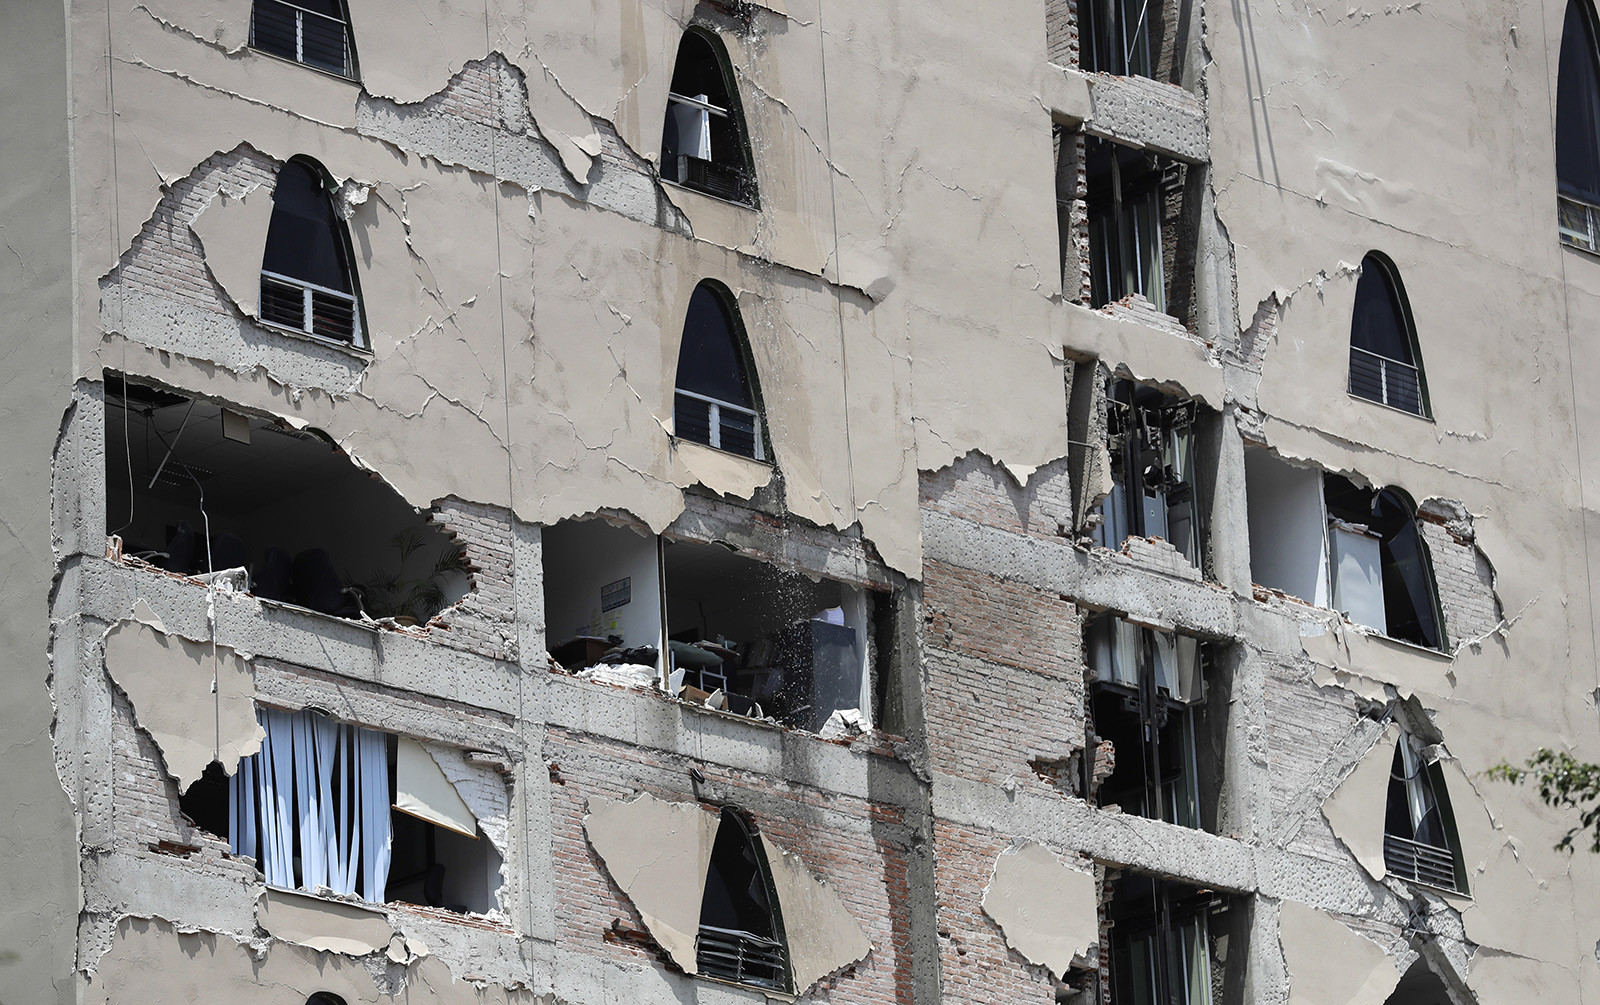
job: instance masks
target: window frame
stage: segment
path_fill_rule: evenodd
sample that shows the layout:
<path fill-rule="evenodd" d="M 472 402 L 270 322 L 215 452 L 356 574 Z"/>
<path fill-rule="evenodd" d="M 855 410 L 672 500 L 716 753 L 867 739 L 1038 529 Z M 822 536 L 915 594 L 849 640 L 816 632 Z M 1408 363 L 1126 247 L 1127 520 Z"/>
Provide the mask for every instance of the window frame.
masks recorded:
<path fill-rule="evenodd" d="M 719 811 L 718 839 L 723 828 L 732 825 L 738 830 L 746 848 L 750 849 L 755 870 L 761 879 L 773 935 L 770 940 L 753 933 L 705 925 L 703 909 L 696 929 L 695 942 L 697 976 L 713 981 L 785 995 L 795 994 L 793 966 L 783 919 L 782 909 L 772 877 L 770 865 L 759 837 L 761 833 L 745 811 L 725 804 Z M 780 954 L 783 977 L 781 982 L 767 982 L 709 973 L 702 957 L 702 940 L 708 929 L 716 940 L 735 943 L 742 941 L 765 945 Z M 737 946 L 738 953 L 743 956 L 743 946 Z M 718 842 L 714 837 L 713 855 Z M 706 883 L 710 882 L 709 868 Z"/>
<path fill-rule="evenodd" d="M 1201 411 L 1198 404 L 1125 379 L 1110 377 L 1105 386 L 1107 454 L 1113 468 L 1113 486 L 1100 505 L 1101 521 L 1094 529 L 1095 543 L 1115 551 L 1130 537 L 1161 536 L 1205 576 L 1205 540 L 1209 528 L 1201 498 L 1199 476 Z M 1164 476 L 1168 469 L 1185 477 L 1165 480 L 1152 497 L 1138 480 L 1144 468 L 1142 462 L 1141 433 L 1152 413 L 1156 414 Z M 1173 513 L 1187 506 L 1189 530 L 1185 547 L 1172 539 Z M 1156 498 L 1162 526 L 1150 527 L 1146 510 L 1146 499 Z"/>
<path fill-rule="evenodd" d="M 340 219 L 332 199 L 338 189 L 330 172 L 316 160 L 304 155 L 294 155 L 279 168 L 278 177 L 293 164 L 307 171 L 317 180 L 321 199 L 326 201 L 333 223 L 332 230 L 337 249 L 342 256 L 344 272 L 352 291 L 348 293 L 263 268 L 259 270 L 258 293 L 255 322 L 274 330 L 360 355 L 371 355 L 371 349 L 356 259 L 347 221 Z M 351 337 L 348 341 L 315 332 L 318 294 L 351 305 Z M 293 289 L 301 294 L 302 325 L 296 326 L 266 317 L 267 288 L 269 283 L 283 290 Z M 270 216 L 268 232 L 263 242 L 263 260 L 271 243 Z M 274 196 L 278 182 L 274 179 Z M 271 215 L 278 213 L 275 205 Z"/>
<path fill-rule="evenodd" d="M 1424 795 L 1432 802 L 1431 808 L 1423 813 L 1424 818 L 1429 812 L 1437 814 L 1442 845 L 1419 840 L 1414 836 L 1418 820 L 1411 820 L 1413 835 L 1409 837 L 1391 832 L 1386 814 L 1383 836 L 1383 856 L 1386 873 L 1407 882 L 1461 896 L 1470 896 L 1461 844 L 1444 777 L 1437 760 L 1427 761 L 1414 746 L 1411 734 L 1404 731 L 1397 741 L 1395 759 L 1402 763 L 1402 775 L 1395 775 L 1391 764 L 1386 800 L 1392 795 L 1396 784 L 1404 785 L 1407 807 Z M 1451 886 L 1435 881 L 1443 855 L 1449 856 L 1452 875 Z M 1423 869 L 1431 865 L 1433 878 L 1424 878 Z M 1406 868 L 1402 857 L 1411 854 L 1411 864 Z"/>
<path fill-rule="evenodd" d="M 285 62 L 304 67 L 335 78 L 359 83 L 361 78 L 357 53 L 347 0 L 338 0 L 342 18 L 337 18 L 303 7 L 288 0 L 252 0 L 248 33 L 248 47 L 253 51 Z M 292 58 L 258 45 L 256 17 L 258 7 L 264 3 L 290 8 L 301 13 L 296 19 L 296 49 L 303 53 L 304 45 L 303 15 L 307 14 L 320 18 L 340 21 L 343 27 L 343 41 L 346 72 L 339 72 L 297 56 Z"/>
<path fill-rule="evenodd" d="M 709 49 L 727 95 L 728 105 L 724 107 L 673 91 L 669 78 L 663 125 L 661 156 L 657 171 L 662 183 L 685 189 L 732 205 L 750 209 L 760 209 L 760 202 L 754 151 L 733 65 L 720 33 L 708 26 L 696 23 L 689 26 L 681 36 L 673 64 L 673 78 L 677 76 L 685 44 L 692 36 L 702 41 Z M 714 157 L 703 161 L 715 168 L 738 171 L 738 192 L 736 198 L 686 179 L 680 173 L 680 165 L 674 165 L 669 175 L 669 160 L 691 157 L 676 149 L 669 159 L 666 122 L 674 113 L 674 104 L 698 105 L 713 115 L 726 119 L 731 125 L 740 162 L 736 165 L 719 163 Z"/>
<path fill-rule="evenodd" d="M 1395 315 L 1412 357 L 1410 362 L 1396 359 L 1356 346 L 1354 340 L 1359 304 L 1359 278 L 1356 295 L 1352 296 L 1350 352 L 1347 370 L 1346 393 L 1350 397 L 1432 422 L 1433 418 L 1424 365 L 1412 308 L 1397 266 L 1388 256 L 1374 249 L 1364 255 L 1361 264 L 1362 275 L 1370 267 L 1376 267 L 1388 301 L 1388 307 Z M 1418 411 L 1413 411 L 1393 403 L 1393 398 L 1388 392 L 1388 373 L 1391 365 L 1415 372 Z M 1376 359 L 1381 390 L 1378 398 L 1361 392 L 1356 387 L 1358 353 Z"/>
<path fill-rule="evenodd" d="M 1339 475 L 1324 471 L 1323 476 L 1324 515 L 1326 519 L 1325 546 L 1327 550 L 1328 596 L 1330 609 L 1344 613 L 1339 603 L 1338 555 L 1335 550 L 1339 525 L 1351 522 L 1335 513 L 1329 503 L 1329 479 L 1338 478 L 1370 497 L 1369 508 L 1381 496 L 1387 495 L 1397 505 L 1405 511 L 1416 538 L 1417 554 L 1428 595 L 1427 599 L 1440 642 L 1435 646 L 1394 634 L 1390 627 L 1391 613 L 1388 602 L 1390 569 L 1393 563 L 1383 558 L 1383 549 L 1388 548 L 1395 535 L 1386 536 L 1371 532 L 1369 524 L 1368 536 L 1380 542 L 1379 563 L 1380 585 L 1383 592 L 1385 624 L 1380 634 L 1385 638 L 1432 652 L 1448 654 L 1451 650 L 1448 629 L 1444 616 L 1430 548 L 1422 532 L 1416 506 L 1408 493 L 1398 487 L 1364 488 Z M 1378 626 L 1362 625 L 1375 631 Z"/>
<path fill-rule="evenodd" d="M 696 292 L 704 288 L 717 299 L 752 406 L 748 407 L 679 387 L 678 382 L 684 359 L 684 337 L 680 331 L 678 360 L 674 372 L 673 395 L 673 439 L 692 442 L 764 465 L 775 466 L 763 397 L 748 336 L 736 298 L 729 287 L 717 280 L 706 277 L 696 284 L 682 310 L 685 330 L 688 322 L 690 305 Z M 753 417 L 753 454 L 748 455 L 721 445 L 720 411 L 724 408 Z M 710 432 L 706 441 L 684 435 L 677 421 L 679 395 L 708 404 L 707 413 Z"/>

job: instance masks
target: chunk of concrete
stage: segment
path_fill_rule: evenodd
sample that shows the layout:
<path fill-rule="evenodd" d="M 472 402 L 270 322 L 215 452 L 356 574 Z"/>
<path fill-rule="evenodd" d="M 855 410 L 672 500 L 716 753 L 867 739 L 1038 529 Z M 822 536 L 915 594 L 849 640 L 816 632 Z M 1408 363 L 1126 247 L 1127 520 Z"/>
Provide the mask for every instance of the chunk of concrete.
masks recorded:
<path fill-rule="evenodd" d="M 1325 913 L 1296 902 L 1283 902 L 1279 914 L 1279 936 L 1290 978 L 1290 1005 L 1382 1005 L 1402 977 L 1390 956 L 1375 942 L 1359 934 Z"/>
<path fill-rule="evenodd" d="M 114 625 L 105 635 L 104 660 L 107 672 L 132 702 L 136 723 L 149 734 L 161 750 L 167 770 L 183 790 L 200 778 L 208 764 L 216 759 L 231 776 L 241 759 L 257 752 L 265 735 L 256 717 L 253 670 L 250 662 L 231 648 L 187 639 L 154 627 L 161 623 L 147 605 L 135 609 L 136 617 Z"/>
<path fill-rule="evenodd" d="M 220 286 L 241 312 L 250 317 L 258 317 L 258 302 L 264 250 L 273 207 L 272 189 L 262 185 L 238 198 L 220 191 L 189 227 L 201 243 L 207 267 Z"/>
<path fill-rule="evenodd" d="M 1030 962 L 1048 968 L 1054 975 L 1063 976 L 1074 959 L 1099 942 L 1097 886 L 1093 874 L 1062 863 L 1050 850 L 1035 842 L 1027 842 L 998 856 L 982 901 L 983 910 L 1000 926 L 1007 944 Z"/>
<path fill-rule="evenodd" d="M 384 914 L 361 906 L 268 888 L 257 900 L 257 924 L 274 938 L 322 951 L 358 956 L 389 950 L 394 931 Z"/>
<path fill-rule="evenodd" d="M 873 949 L 870 940 L 833 890 L 814 876 L 799 857 L 761 835 L 773 885 L 783 919 L 795 992 L 802 995 L 818 980 L 865 957 Z"/>
<path fill-rule="evenodd" d="M 1323 804 L 1322 811 L 1337 837 L 1342 841 L 1366 872 L 1378 881 L 1386 876 L 1383 851 L 1384 824 L 1383 817 L 1394 754 L 1401 732 L 1398 726 L 1392 724 Z"/>

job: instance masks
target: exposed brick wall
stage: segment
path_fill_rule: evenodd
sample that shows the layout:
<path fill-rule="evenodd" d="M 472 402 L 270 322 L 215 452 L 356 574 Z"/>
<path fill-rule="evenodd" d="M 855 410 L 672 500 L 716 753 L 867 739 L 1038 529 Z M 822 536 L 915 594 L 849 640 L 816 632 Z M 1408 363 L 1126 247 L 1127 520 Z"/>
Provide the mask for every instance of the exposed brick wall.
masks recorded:
<path fill-rule="evenodd" d="M 512 662 L 518 655 L 515 615 L 513 532 L 509 510 L 449 498 L 436 504 L 429 514 L 429 519 L 462 548 L 473 584 L 471 592 L 429 622 L 431 639 Z"/>
<path fill-rule="evenodd" d="M 954 1003 L 988 1003 L 995 1005 L 1048 1005 L 1054 1001 L 1054 981 L 1044 968 L 1031 965 L 1006 945 L 1002 930 L 982 909 L 982 898 L 998 856 L 1012 845 L 1009 839 L 990 831 L 973 829 L 943 819 L 935 822 L 937 908 L 942 1000 Z"/>
<path fill-rule="evenodd" d="M 1054 138 L 1056 158 L 1056 193 L 1059 239 L 1061 256 L 1063 300 L 1087 306 L 1092 300 L 1092 282 L 1088 218 L 1085 134 L 1080 131 L 1068 131 L 1056 126 Z"/>
<path fill-rule="evenodd" d="M 1500 622 L 1502 613 L 1494 593 L 1492 568 L 1472 540 L 1452 533 L 1446 526 L 1423 519 L 1420 526 L 1431 559 L 1439 601 L 1444 615 L 1447 640 L 1452 648 L 1470 639 L 1481 637 L 1494 629 Z"/>
<path fill-rule="evenodd" d="M 1298 823 L 1298 833 L 1288 842 L 1287 849 L 1345 865 L 1350 861 L 1348 853 L 1334 835 L 1317 807 L 1301 807 L 1301 799 L 1327 770 L 1329 756 L 1357 722 L 1357 715 L 1347 691 L 1320 688 L 1301 672 L 1274 664 L 1269 665 L 1263 689 L 1272 802 L 1271 817 L 1276 827 L 1290 826 L 1292 813 L 1303 808 L 1307 811 Z M 1382 807 L 1376 807 L 1374 820 L 1381 820 Z"/>
<path fill-rule="evenodd" d="M 1079 63 L 1079 38 L 1076 0 L 1046 0 L 1045 14 L 1046 38 L 1046 56 L 1049 61 L 1064 67 L 1077 67 Z"/>
<path fill-rule="evenodd" d="M 831 1002 L 910 1002 L 912 993 L 905 900 L 910 830 L 894 808 L 819 790 L 774 777 L 751 774 L 553 727 L 546 735 L 544 755 L 553 779 L 551 802 L 552 864 L 560 950 L 592 954 L 624 962 L 668 967 L 664 953 L 647 937 L 641 917 L 611 877 L 582 831 L 589 799 L 627 800 L 644 791 L 664 800 L 695 802 L 688 772 L 692 762 L 706 775 L 701 791 L 750 812 L 759 831 L 802 859 L 812 873 L 831 887 L 866 933 L 874 948 L 865 960 L 822 982 Z"/>
<path fill-rule="evenodd" d="M 1078 608 L 1057 594 L 933 560 L 924 565 L 924 620 L 926 707 L 931 761 L 941 771 L 989 782 L 1014 784 L 1034 791 L 1059 793 L 1059 789 L 1036 775 L 1030 760 L 1062 761 L 1083 746 L 1083 664 Z"/>
<path fill-rule="evenodd" d="M 203 310 L 232 314 L 230 302 L 206 266 L 201 242 L 189 228 L 220 191 L 236 198 L 255 188 L 274 185 L 280 164 L 244 144 L 231 151 L 210 156 L 186 177 L 170 187 L 104 284 L 121 284 L 125 289 L 159 295 Z"/>
<path fill-rule="evenodd" d="M 1000 529 L 1040 537 L 1063 537 L 1070 534 L 1072 523 L 1072 505 L 1069 466 L 1065 458 L 1040 467 L 1021 488 L 998 466 L 977 452 L 971 452 L 948 466 L 933 472 L 921 472 L 919 490 L 922 507 Z"/>
<path fill-rule="evenodd" d="M 1257 373 L 1261 371 L 1265 353 L 1269 345 L 1275 340 L 1279 313 L 1279 305 L 1275 294 L 1259 303 L 1247 328 L 1242 332 L 1237 352 L 1232 355 L 1241 365 Z"/>

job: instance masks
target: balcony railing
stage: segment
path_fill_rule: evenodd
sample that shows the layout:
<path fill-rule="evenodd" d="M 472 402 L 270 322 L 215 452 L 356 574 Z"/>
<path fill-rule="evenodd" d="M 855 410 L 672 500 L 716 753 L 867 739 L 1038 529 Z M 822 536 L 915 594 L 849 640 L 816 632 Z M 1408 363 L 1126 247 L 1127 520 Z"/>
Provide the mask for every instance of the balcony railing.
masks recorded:
<path fill-rule="evenodd" d="M 250 44 L 254 48 L 319 69 L 347 77 L 354 76 L 346 23 L 341 19 L 279 0 L 255 0 L 252 11 Z"/>
<path fill-rule="evenodd" d="M 759 413 L 754 410 L 680 388 L 676 390 L 675 413 L 675 429 L 678 436 L 757 460 L 765 460 Z"/>
<path fill-rule="evenodd" d="M 1454 856 L 1450 850 L 1386 833 L 1384 837 L 1384 852 L 1385 866 L 1390 873 L 1405 879 L 1452 891 L 1458 890 Z"/>
<path fill-rule="evenodd" d="M 1348 389 L 1351 394 L 1417 415 L 1424 415 L 1418 367 L 1352 346 Z"/>
<path fill-rule="evenodd" d="M 698 969 L 703 976 L 762 987 L 785 993 L 789 991 L 788 971 L 783 946 L 778 942 L 746 932 L 700 925 L 696 946 Z"/>
<path fill-rule="evenodd" d="M 276 273 L 263 271 L 261 275 L 260 304 L 260 320 L 321 338 L 363 348 L 359 306 L 355 296 Z"/>
<path fill-rule="evenodd" d="M 1600 206 L 1563 195 L 1558 195 L 1558 227 L 1561 241 L 1587 251 L 1600 253 Z"/>

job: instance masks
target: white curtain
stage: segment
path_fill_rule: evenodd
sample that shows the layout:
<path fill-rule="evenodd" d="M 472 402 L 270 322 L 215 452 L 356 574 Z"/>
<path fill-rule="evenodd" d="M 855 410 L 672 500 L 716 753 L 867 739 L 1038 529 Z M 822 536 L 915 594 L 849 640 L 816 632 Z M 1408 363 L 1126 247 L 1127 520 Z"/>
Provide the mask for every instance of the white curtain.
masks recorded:
<path fill-rule="evenodd" d="M 368 902 L 383 902 L 390 861 L 390 793 L 386 736 L 379 732 L 337 722 L 312 712 L 292 713 L 263 709 L 260 719 L 267 734 L 259 753 L 245 760 L 230 781 L 229 825 L 233 852 L 256 858 L 268 884 L 285 888 L 326 889 L 345 895 L 357 893 Z"/>

